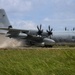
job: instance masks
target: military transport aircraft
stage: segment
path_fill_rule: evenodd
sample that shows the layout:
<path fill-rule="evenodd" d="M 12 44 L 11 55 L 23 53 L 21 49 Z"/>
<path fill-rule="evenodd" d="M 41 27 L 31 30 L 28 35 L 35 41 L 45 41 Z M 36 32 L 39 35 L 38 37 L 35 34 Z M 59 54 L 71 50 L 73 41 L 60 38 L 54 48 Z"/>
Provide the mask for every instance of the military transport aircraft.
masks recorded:
<path fill-rule="evenodd" d="M 48 28 L 49 29 L 44 32 L 42 28 L 42 26 L 43 25 L 37 26 L 37 30 L 29 30 L 15 29 L 13 28 L 8 19 L 4 9 L 0 9 L 0 30 L 5 30 L 0 32 L 3 33 L 5 33 L 7 37 L 17 39 L 24 39 L 27 45 L 43 46 L 51 46 L 55 44 L 56 43 L 72 43 L 70 42 L 74 43 L 75 41 L 75 32 L 73 31 L 62 31 L 64 32 L 60 31 L 62 32 L 53 31 L 53 27 L 52 29 L 49 25 Z"/>

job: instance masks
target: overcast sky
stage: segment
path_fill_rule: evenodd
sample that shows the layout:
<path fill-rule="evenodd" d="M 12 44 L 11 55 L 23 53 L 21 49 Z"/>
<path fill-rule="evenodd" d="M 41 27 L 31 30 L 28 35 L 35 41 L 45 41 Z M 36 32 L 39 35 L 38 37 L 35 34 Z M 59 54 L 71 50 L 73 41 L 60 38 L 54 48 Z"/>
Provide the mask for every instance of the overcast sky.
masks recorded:
<path fill-rule="evenodd" d="M 73 29 L 71 28 L 75 27 L 75 0 L 0 0 L 0 8 L 6 9 L 5 10 L 12 25 L 17 28 L 28 29 L 36 29 L 36 26 L 42 24 L 43 27 L 42 28 L 46 30 L 48 26 L 48 25 L 52 25 L 50 26 L 55 30 L 64 30 L 65 26 L 66 27 L 70 29 Z"/>

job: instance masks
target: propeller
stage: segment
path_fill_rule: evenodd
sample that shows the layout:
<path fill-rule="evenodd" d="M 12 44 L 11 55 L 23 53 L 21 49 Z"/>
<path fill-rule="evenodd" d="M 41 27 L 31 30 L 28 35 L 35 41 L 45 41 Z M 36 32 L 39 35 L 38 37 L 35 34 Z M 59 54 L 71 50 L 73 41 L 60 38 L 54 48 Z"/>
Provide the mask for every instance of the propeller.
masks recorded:
<path fill-rule="evenodd" d="M 48 27 L 48 30 L 46 30 L 48 34 L 48 36 L 50 36 L 54 33 L 52 33 L 53 28 L 50 28 L 50 24 Z"/>
<path fill-rule="evenodd" d="M 67 29 L 67 27 L 65 27 L 65 32 Z"/>
<path fill-rule="evenodd" d="M 73 32 L 75 29 L 75 27 L 73 27 Z"/>
<path fill-rule="evenodd" d="M 39 26 L 37 26 L 38 32 L 37 33 L 38 35 L 42 35 L 43 31 L 43 29 L 41 29 L 42 27 L 41 23 L 39 28 Z"/>

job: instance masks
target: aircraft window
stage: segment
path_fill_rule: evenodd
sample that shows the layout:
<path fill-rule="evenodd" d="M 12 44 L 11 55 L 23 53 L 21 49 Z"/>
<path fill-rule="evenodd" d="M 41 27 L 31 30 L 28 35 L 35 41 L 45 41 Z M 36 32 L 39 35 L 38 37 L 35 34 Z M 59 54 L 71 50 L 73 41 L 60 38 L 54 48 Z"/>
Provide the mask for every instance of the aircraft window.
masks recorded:
<path fill-rule="evenodd" d="M 72 39 L 75 39 L 75 36 L 72 36 Z"/>

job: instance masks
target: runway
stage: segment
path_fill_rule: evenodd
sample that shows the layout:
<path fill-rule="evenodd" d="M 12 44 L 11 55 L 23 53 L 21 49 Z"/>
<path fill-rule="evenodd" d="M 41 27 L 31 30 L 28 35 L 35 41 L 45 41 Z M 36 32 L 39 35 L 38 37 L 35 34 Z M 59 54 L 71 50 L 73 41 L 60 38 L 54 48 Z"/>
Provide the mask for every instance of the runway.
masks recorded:
<path fill-rule="evenodd" d="M 62 47 L 58 46 L 60 47 L 51 47 L 53 48 L 45 47 L 19 47 L 11 48 L 13 47 L 4 48 L 0 48 L 0 50 L 75 50 L 75 47 Z"/>

